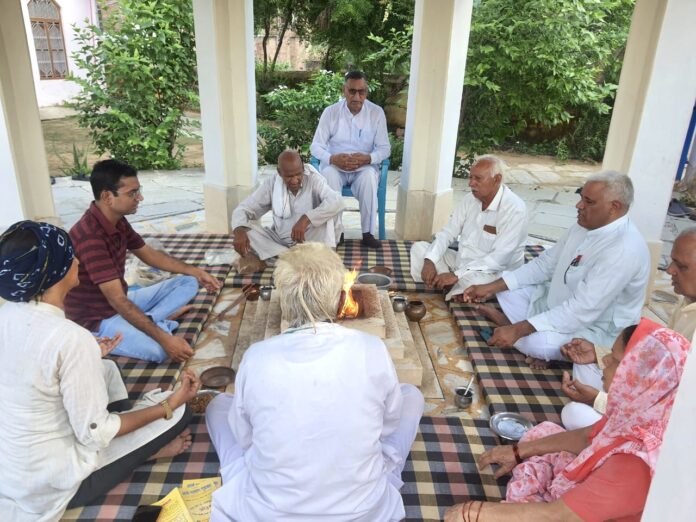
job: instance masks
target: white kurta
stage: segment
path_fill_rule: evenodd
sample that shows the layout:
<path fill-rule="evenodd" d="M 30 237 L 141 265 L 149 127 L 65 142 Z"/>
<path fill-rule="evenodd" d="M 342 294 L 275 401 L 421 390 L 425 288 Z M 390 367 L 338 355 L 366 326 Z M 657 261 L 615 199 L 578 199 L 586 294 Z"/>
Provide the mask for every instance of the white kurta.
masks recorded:
<path fill-rule="evenodd" d="M 322 242 L 333 248 L 337 243 L 334 220 L 344 207 L 341 195 L 330 188 L 325 179 L 310 165 L 305 165 L 302 185 L 297 195 L 285 190 L 285 197 L 280 197 L 277 183 L 284 183 L 279 176 L 274 176 L 266 180 L 233 211 L 232 218 L 232 228 L 245 227 L 250 229 L 249 236 L 252 248 L 262 260 L 275 256 L 295 244 L 292 238 L 292 228 L 304 214 L 312 223 L 306 233 L 307 240 Z M 273 212 L 273 223 L 271 228 L 262 228 L 254 222 L 269 211 Z"/>
<path fill-rule="evenodd" d="M 371 165 L 378 165 L 390 155 L 391 149 L 388 137 L 386 119 L 383 109 L 366 99 L 359 114 L 353 115 L 347 107 L 345 98 L 340 101 L 326 108 L 321 115 L 310 149 L 313 156 L 320 160 L 322 169 L 329 164 L 330 157 L 335 154 L 344 153 L 358 153 L 371 154 Z"/>
<path fill-rule="evenodd" d="M 225 520 L 244 521 L 362 521 L 367 522 L 401 520 L 405 515 L 399 489 L 403 483 L 391 471 L 404 465 L 398 449 L 385 441 L 398 427 L 402 409 L 402 395 L 393 364 L 384 344 L 376 337 L 334 324 L 321 323 L 315 328 L 300 329 L 271 338 L 253 345 L 245 354 L 236 378 L 234 407 L 230 412 L 229 423 L 233 435 L 244 454 L 221 469 L 224 484 L 213 496 L 213 522 Z"/>
<path fill-rule="evenodd" d="M 460 205 L 456 208 L 447 224 L 436 236 L 432 243 L 418 242 L 413 245 L 411 251 L 411 274 L 415 281 L 422 282 L 421 275 L 424 259 L 428 259 L 441 268 L 438 272 L 451 271 L 460 279 L 445 298 L 462 293 L 468 286 L 490 282 L 498 278 L 502 271 L 514 269 L 524 264 L 524 248 L 527 235 L 527 215 L 525 203 L 505 185 L 501 186 L 486 210 L 482 210 L 482 203 L 471 193 L 467 194 Z M 452 255 L 453 259 L 446 259 L 449 246 L 454 240 L 458 240 L 458 251 Z"/>
<path fill-rule="evenodd" d="M 108 398 L 99 348 L 93 336 L 85 329 L 66 319 L 62 310 L 47 303 L 5 303 L 0 309 L 0 423 L 0 471 L 0 512 L 3 520 L 22 521 L 44 521 L 57 520 L 83 480 L 99 466 L 99 450 L 106 447 L 120 428 L 120 416 L 106 412 Z"/>
<path fill-rule="evenodd" d="M 340 100 L 323 111 L 310 148 L 312 155 L 321 161 L 320 170 L 334 190 L 340 193 L 343 186 L 348 185 L 359 204 L 362 232 L 375 233 L 377 222 L 377 212 L 378 208 L 377 193 L 380 175 L 380 163 L 390 155 L 391 149 L 388 137 L 386 119 L 383 109 L 366 99 L 358 114 L 353 115 L 347 107 L 345 99 Z M 336 153 L 357 153 L 370 154 L 371 159 L 370 164 L 354 171 L 344 171 L 330 164 L 330 157 Z M 339 217 L 339 228 L 343 228 Z"/>
<path fill-rule="evenodd" d="M 115 366 L 105 365 L 93 334 L 66 318 L 62 310 L 47 303 L 25 303 L 5 303 L 0 309 L 0 459 L 0 519 L 15 522 L 45 522 L 58 520 L 83 480 L 96 470 L 126 455 L 164 432 L 182 417 L 185 408 L 177 408 L 171 421 L 156 421 L 126 435 L 114 438 L 121 425 L 120 416 L 107 411 L 108 401 L 122 398 L 123 389 L 115 382 L 118 376 Z M 155 405 L 172 393 L 153 390 L 134 405 L 133 410 Z M 113 381 L 107 386 L 105 375 Z"/>
<path fill-rule="evenodd" d="M 587 339 L 595 344 L 611 346 L 618 335 L 626 327 L 639 322 L 650 270 L 650 255 L 644 239 L 626 215 L 625 216 L 605 226 L 591 231 L 576 224 L 571 227 L 552 248 L 548 249 L 533 261 L 511 272 L 504 272 L 503 277 L 510 291 L 529 286 L 534 286 L 526 318 L 538 332 L 554 332 Z"/>

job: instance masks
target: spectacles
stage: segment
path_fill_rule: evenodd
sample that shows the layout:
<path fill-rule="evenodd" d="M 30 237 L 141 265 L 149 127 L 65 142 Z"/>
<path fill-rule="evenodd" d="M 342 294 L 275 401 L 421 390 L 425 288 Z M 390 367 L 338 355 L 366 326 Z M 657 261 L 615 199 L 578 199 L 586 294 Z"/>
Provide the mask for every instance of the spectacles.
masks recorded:
<path fill-rule="evenodd" d="M 357 89 L 349 88 L 347 90 L 350 96 L 353 96 L 357 94 L 362 97 L 366 96 L 369 90 L 365 89 Z"/>
<path fill-rule="evenodd" d="M 131 199 L 135 199 L 143 194 L 143 191 L 142 186 L 138 188 L 125 193 L 120 193 L 116 191 L 112 193 L 117 197 L 123 195 L 130 197 Z"/>

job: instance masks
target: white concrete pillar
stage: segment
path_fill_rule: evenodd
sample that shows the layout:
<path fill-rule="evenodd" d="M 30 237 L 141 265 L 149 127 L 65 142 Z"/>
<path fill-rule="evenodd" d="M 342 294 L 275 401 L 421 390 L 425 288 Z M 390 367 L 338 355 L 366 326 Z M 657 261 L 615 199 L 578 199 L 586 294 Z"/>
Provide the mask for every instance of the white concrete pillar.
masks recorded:
<path fill-rule="evenodd" d="M 404 150 L 403 168 L 397 201 L 396 233 L 399 238 L 430 240 L 432 234 L 440 229 L 447 221 L 452 209 L 452 192 L 451 185 L 469 34 L 471 22 L 472 0 L 439 0 L 436 7 L 425 0 L 416 0 Z"/>
<path fill-rule="evenodd" d="M 193 0 L 205 170 L 204 193 L 207 229 L 212 233 L 229 233 L 231 214 L 237 204 L 253 190 L 257 176 L 256 120 L 253 17 L 253 0 Z"/>
<path fill-rule="evenodd" d="M 696 466 L 696 453 L 693 449 L 694 433 L 696 433 L 696 357 L 694 353 L 695 335 L 693 340 L 690 354 L 684 369 L 661 449 L 642 518 L 643 522 L 692 521 L 696 512 L 696 496 L 693 485 L 693 477 Z"/>
<path fill-rule="evenodd" d="M 33 80 L 30 57 L 22 12 L 22 3 L 15 1 L 2 1 L 0 21 L 0 186 L 0 228 L 5 228 L 14 222 L 23 219 L 45 220 L 57 223 L 51 189 L 42 131 Z"/>
<path fill-rule="evenodd" d="M 696 95 L 696 34 L 692 25 L 696 19 L 696 0 L 637 0 L 633 16 L 602 167 L 623 172 L 631 176 L 635 189 L 635 202 L 629 214 L 644 236 L 650 247 L 653 265 L 655 270 L 662 250 L 661 234 L 665 221 L 679 159 Z"/>

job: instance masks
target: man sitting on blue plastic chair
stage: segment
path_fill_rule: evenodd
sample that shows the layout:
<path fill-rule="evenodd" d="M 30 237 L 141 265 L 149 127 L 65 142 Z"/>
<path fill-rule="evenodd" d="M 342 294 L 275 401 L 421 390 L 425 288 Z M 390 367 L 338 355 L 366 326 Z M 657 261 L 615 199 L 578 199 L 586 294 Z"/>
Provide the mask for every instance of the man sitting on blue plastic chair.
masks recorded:
<path fill-rule="evenodd" d="M 368 88 L 366 77 L 361 71 L 353 71 L 346 74 L 343 89 L 344 98 L 324 110 L 321 117 L 310 149 L 313 156 L 321 160 L 320 173 L 325 176 L 330 187 L 341 194 L 344 185 L 350 186 L 353 194 L 358 200 L 361 214 L 362 244 L 371 248 L 380 248 L 381 244 L 374 236 L 377 224 L 379 172 L 379 164 L 390 155 L 391 150 L 387 132 L 386 119 L 383 109 L 367 100 Z"/>

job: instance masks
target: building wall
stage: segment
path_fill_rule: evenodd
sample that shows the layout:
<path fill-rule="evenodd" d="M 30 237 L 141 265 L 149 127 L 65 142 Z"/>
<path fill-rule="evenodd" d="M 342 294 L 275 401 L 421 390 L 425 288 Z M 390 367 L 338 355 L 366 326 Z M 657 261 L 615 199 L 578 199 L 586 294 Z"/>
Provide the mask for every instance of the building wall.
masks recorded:
<path fill-rule="evenodd" d="M 285 64 L 289 65 L 290 70 L 300 71 L 307 70 L 307 61 L 312 59 L 308 44 L 302 40 L 292 31 L 288 30 L 284 36 L 283 43 L 277 61 L 277 65 L 281 64 Z M 267 43 L 268 61 L 270 67 L 277 45 L 277 34 L 271 34 Z M 257 35 L 255 38 L 255 58 L 257 62 L 263 63 L 263 35 Z"/>
<path fill-rule="evenodd" d="M 39 107 L 59 105 L 67 101 L 80 91 L 80 86 L 66 79 L 58 79 L 40 80 L 35 49 L 27 7 L 29 0 L 21 0 L 26 33 L 29 47 L 36 94 Z M 77 44 L 74 40 L 72 26 L 84 27 L 88 24 L 96 23 L 97 15 L 95 0 L 57 0 L 61 14 L 61 23 L 68 61 L 68 66 L 70 73 L 80 76 L 82 72 L 75 64 L 71 56 L 77 49 Z"/>

